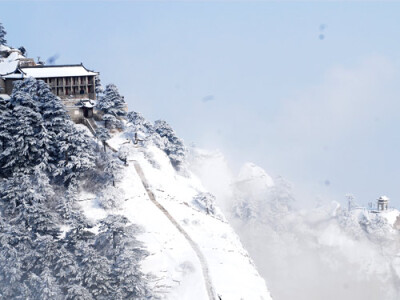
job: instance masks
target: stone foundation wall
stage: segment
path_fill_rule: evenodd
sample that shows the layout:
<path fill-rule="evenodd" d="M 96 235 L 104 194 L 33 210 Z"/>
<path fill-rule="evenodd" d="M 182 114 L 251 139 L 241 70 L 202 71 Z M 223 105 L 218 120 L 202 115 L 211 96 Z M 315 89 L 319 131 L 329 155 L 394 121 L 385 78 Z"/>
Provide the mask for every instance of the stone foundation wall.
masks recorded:
<path fill-rule="evenodd" d="M 0 94 L 4 94 L 6 93 L 5 88 L 5 82 L 1 77 L 0 80 Z"/>
<path fill-rule="evenodd" d="M 8 80 L 8 78 L 5 82 L 5 93 L 9 95 L 11 95 L 14 85 L 14 81 L 16 80 Z"/>
<path fill-rule="evenodd" d="M 84 115 L 83 117 L 83 112 L 79 107 L 73 106 L 66 106 L 67 113 L 69 114 L 73 122 L 74 121 L 76 123 L 80 123 L 83 121 Z"/>

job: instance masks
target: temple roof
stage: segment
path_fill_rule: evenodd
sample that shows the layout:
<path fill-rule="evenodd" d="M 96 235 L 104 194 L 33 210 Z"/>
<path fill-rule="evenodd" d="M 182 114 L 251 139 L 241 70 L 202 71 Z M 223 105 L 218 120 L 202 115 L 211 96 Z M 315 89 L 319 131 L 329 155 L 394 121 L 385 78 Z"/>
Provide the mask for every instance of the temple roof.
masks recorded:
<path fill-rule="evenodd" d="M 77 103 L 74 105 L 80 107 L 93 108 L 95 106 L 96 102 L 90 99 L 82 99 Z"/>
<path fill-rule="evenodd" d="M 89 76 L 95 76 L 99 73 L 91 71 L 87 69 L 81 64 L 78 65 L 55 65 L 47 66 L 43 65 L 28 67 L 21 67 L 17 69 L 15 73 L 3 76 L 3 78 L 10 79 L 18 79 L 30 77 L 37 78 L 47 78 L 66 77 Z"/>

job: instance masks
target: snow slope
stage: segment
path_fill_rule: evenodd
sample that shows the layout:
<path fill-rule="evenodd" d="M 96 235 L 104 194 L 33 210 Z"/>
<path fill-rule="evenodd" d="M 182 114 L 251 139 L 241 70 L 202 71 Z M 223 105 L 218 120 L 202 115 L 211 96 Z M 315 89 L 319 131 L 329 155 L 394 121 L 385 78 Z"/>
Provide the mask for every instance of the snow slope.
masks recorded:
<path fill-rule="evenodd" d="M 212 215 L 198 207 L 192 199 L 199 193 L 205 191 L 200 181 L 193 174 L 180 175 L 173 168 L 168 157 L 156 147 L 136 148 L 129 143 L 128 166 L 123 169 L 122 179 L 118 184 L 124 195 L 124 200 L 119 212 L 143 228 L 143 233 L 138 237 L 145 245 L 150 253 L 142 265 L 143 271 L 154 275 L 151 284 L 162 299 L 218 299 L 218 295 L 222 299 L 271 299 L 265 283 L 258 273 L 251 259 L 236 234 L 218 209 L 216 214 Z M 96 198 L 81 202 L 87 216 L 95 220 L 103 217 L 110 212 L 99 207 Z M 109 141 L 110 145 L 117 149 L 126 140 L 122 134 Z M 135 164 L 139 165 L 147 182 L 143 182 L 138 173 Z M 81 195 L 82 199 L 90 198 L 90 195 Z M 154 195 L 155 202 L 148 196 Z M 214 294 L 210 296 L 210 287 Z"/>

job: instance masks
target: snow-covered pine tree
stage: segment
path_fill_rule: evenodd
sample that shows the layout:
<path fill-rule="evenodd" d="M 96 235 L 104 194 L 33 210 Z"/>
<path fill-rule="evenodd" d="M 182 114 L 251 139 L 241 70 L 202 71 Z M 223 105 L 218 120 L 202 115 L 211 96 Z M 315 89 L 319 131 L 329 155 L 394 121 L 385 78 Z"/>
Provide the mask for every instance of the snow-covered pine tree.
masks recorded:
<path fill-rule="evenodd" d="M 106 151 L 106 141 L 111 138 L 111 137 L 107 128 L 102 127 L 98 127 L 96 130 L 96 138 L 97 138 L 102 142 L 104 150 L 105 153 Z"/>
<path fill-rule="evenodd" d="M 104 91 L 104 89 L 101 83 L 100 77 L 97 74 L 95 77 L 95 92 L 98 100 L 99 99 L 101 98 Z"/>
<path fill-rule="evenodd" d="M 134 127 L 135 125 L 135 129 L 140 129 L 140 128 L 145 122 L 145 120 L 142 114 L 138 112 L 134 111 L 130 111 L 129 113 L 128 111 L 127 118 L 128 122 L 130 122 Z"/>
<path fill-rule="evenodd" d="M 6 35 L 7 32 L 5 30 L 4 25 L 3 27 L 2 23 L 0 23 L 0 45 L 5 45 L 7 44 Z"/>
<path fill-rule="evenodd" d="M 121 169 L 122 168 L 121 163 L 119 159 L 114 157 L 110 157 L 107 162 L 104 170 L 107 175 L 108 175 L 112 182 L 112 184 L 115 188 L 115 182 L 117 178 L 118 173 Z"/>
<path fill-rule="evenodd" d="M 3 181 L 0 192 L 0 202 L 1 224 L 4 220 L 3 227 L 0 223 L 0 240 L 1 246 L 0 259 L 0 290 L 6 299 L 44 299 L 41 294 L 44 291 L 40 288 L 42 281 L 41 275 L 45 267 L 51 267 L 53 259 L 50 254 L 54 253 L 53 249 L 58 248 L 54 238 L 59 232 L 57 219 L 49 208 L 47 201 L 48 193 L 46 185 L 39 182 L 35 175 L 15 174 L 14 176 Z M 58 294 L 52 299 L 58 299 Z M 57 289 L 57 284 L 52 287 Z M 38 174 L 38 178 L 43 177 Z"/>
<path fill-rule="evenodd" d="M 37 95 L 40 106 L 41 113 L 44 121 L 44 125 L 48 132 L 49 138 L 49 143 L 48 147 L 49 153 L 49 169 L 52 173 L 57 167 L 58 161 L 63 158 L 61 156 L 61 141 L 66 139 L 65 133 L 68 132 L 68 128 L 74 126 L 64 106 L 59 98 L 52 93 L 50 88 L 47 84 L 40 80 L 36 81 L 37 91 Z"/>
<path fill-rule="evenodd" d="M 8 125 L 10 123 L 11 117 L 11 111 L 9 108 L 9 101 L 5 100 L 4 99 L 0 97 L 0 153 L 4 151 L 7 148 L 9 144 L 11 139 L 12 139 L 11 132 Z M 0 161 L 0 165 L 3 165 L 5 162 Z"/>
<path fill-rule="evenodd" d="M 68 300 L 91 300 L 95 299 L 88 290 L 84 287 L 80 285 L 76 284 L 72 284 L 68 286 L 67 294 L 65 299 Z"/>
<path fill-rule="evenodd" d="M 66 122 L 71 120 L 64 106 L 59 98 L 53 94 L 48 84 L 41 80 L 37 80 L 34 78 L 28 78 L 21 81 L 17 81 L 14 86 L 14 91 L 22 91 L 28 93 L 36 104 L 38 111 L 42 114 L 47 130 L 55 133 L 56 135 L 63 131 L 68 122 Z"/>
<path fill-rule="evenodd" d="M 60 290 L 58 285 L 56 282 L 56 280 L 51 271 L 48 267 L 45 267 L 40 275 L 40 283 L 38 288 L 38 292 L 37 297 L 43 300 L 60 300 L 64 298 L 61 295 L 61 290 Z"/>
<path fill-rule="evenodd" d="M 105 97 L 104 93 L 98 100 L 96 106 L 97 109 L 100 110 L 105 114 L 107 114 L 110 108 L 112 108 L 113 104 L 110 98 L 109 97 Z"/>
<path fill-rule="evenodd" d="M 121 96 L 116 85 L 112 84 L 108 84 L 105 89 L 104 92 L 104 96 L 100 99 L 99 103 L 100 109 L 101 109 L 106 113 L 116 116 L 125 116 L 126 114 L 125 110 L 126 104 L 126 103 L 123 96 Z M 104 100 L 106 105 L 102 107 L 102 102 Z"/>
<path fill-rule="evenodd" d="M 57 242 L 58 247 L 57 251 L 53 254 L 54 258 L 52 268 L 57 279 L 57 281 L 61 288 L 63 293 L 66 294 L 68 293 L 69 287 L 75 284 L 80 281 L 79 267 L 76 258 L 73 253 L 69 252 L 63 244 Z"/>
<path fill-rule="evenodd" d="M 113 84 L 108 84 L 105 89 L 103 95 L 99 99 L 97 104 L 97 108 L 103 112 L 103 119 L 105 122 L 107 128 L 122 127 L 118 119 L 118 118 L 126 115 L 125 106 L 126 108 L 126 103 L 123 96 L 120 95 L 117 87 Z"/>
<path fill-rule="evenodd" d="M 121 245 L 121 241 L 127 237 L 126 227 L 129 222 L 127 218 L 121 215 L 110 215 L 104 219 L 100 221 L 99 233 L 96 239 L 95 246 L 102 255 L 110 259 L 115 261 L 120 249 L 117 248 Z"/>
<path fill-rule="evenodd" d="M 130 135 L 132 140 L 136 143 L 140 142 L 141 143 L 146 143 L 150 140 L 153 140 L 154 143 L 158 145 L 161 144 L 154 141 L 156 136 L 160 139 L 159 136 L 154 134 L 154 129 L 152 124 L 143 117 L 141 113 L 132 111 L 127 114 L 128 123 L 128 127 L 124 130 Z"/>
<path fill-rule="evenodd" d="M 38 159 L 47 169 L 51 171 L 53 176 L 61 176 L 68 185 L 72 178 L 79 177 L 81 174 L 94 166 L 94 148 L 90 141 L 90 137 L 85 134 L 83 130 L 77 128 L 72 122 L 59 98 L 54 95 L 47 84 L 42 81 L 33 78 L 29 78 L 22 81 L 16 81 L 11 100 L 13 121 L 18 123 L 19 121 L 14 115 L 14 107 L 22 106 L 31 108 L 36 114 L 30 114 L 22 112 L 23 116 L 20 120 L 34 120 L 34 116 L 41 122 L 38 129 L 32 131 L 41 137 L 37 142 L 37 149 L 42 150 L 41 160 Z M 16 126 L 9 122 L 8 127 L 15 131 Z M 10 147 L 9 152 L 16 147 Z M 25 101 L 19 100 L 21 97 Z"/>
<path fill-rule="evenodd" d="M 27 52 L 25 47 L 24 46 L 20 46 L 18 49 L 21 53 L 24 57 Z"/>
<path fill-rule="evenodd" d="M 27 253 L 18 253 L 21 246 L 30 249 L 31 235 L 26 234 L 26 233 L 21 226 L 16 226 L 10 225 L 2 216 L 0 219 L 0 242 L 1 246 L 0 257 L 0 297 L 6 299 L 14 299 L 15 295 L 20 295 L 24 294 L 24 289 L 22 286 L 22 279 L 24 275 L 24 263 L 23 263 Z"/>
<path fill-rule="evenodd" d="M 119 300 L 132 299 L 155 299 L 146 283 L 148 280 L 140 269 L 140 262 L 144 255 L 131 247 L 128 248 L 124 248 L 117 257 L 113 267 L 113 278 L 116 286 L 114 294 L 114 299 Z"/>
<path fill-rule="evenodd" d="M 86 246 L 86 247 L 79 250 L 83 253 L 81 263 L 82 285 L 92 294 L 94 299 L 112 299 L 111 295 L 113 290 L 112 286 L 112 282 L 111 263 L 106 257 L 99 255 L 97 251 L 90 246 Z"/>
<path fill-rule="evenodd" d="M 125 144 L 119 148 L 117 155 L 120 160 L 123 161 L 125 166 L 128 164 L 129 149 L 129 145 Z"/>
<path fill-rule="evenodd" d="M 127 118 L 128 120 L 131 124 L 132 130 L 136 133 L 141 132 L 145 134 L 150 134 L 154 132 L 154 130 L 152 124 L 143 117 L 141 113 L 133 111 L 132 111 L 127 114 Z"/>
<path fill-rule="evenodd" d="M 33 78 L 29 78 L 15 83 L 11 100 L 7 104 L 5 100 L 1 101 L 0 106 L 7 105 L 2 110 L 0 117 L 1 118 L 0 133 L 2 147 L 7 153 L 3 153 L 8 159 L 17 146 L 29 150 L 24 142 L 24 140 L 34 143 L 35 139 L 30 138 L 26 133 L 30 130 L 35 136 L 37 144 L 29 147 L 33 150 L 42 151 L 41 159 L 37 161 L 44 167 L 48 168 L 48 163 L 52 155 L 59 152 L 53 148 L 58 140 L 56 133 L 63 132 L 62 126 L 65 126 L 65 121 L 68 117 L 60 101 L 52 94 L 48 85 L 41 81 Z M 15 139 L 19 136 L 23 136 L 20 140 Z M 3 161 L 2 167 L 6 164 Z M 17 129 L 21 130 L 18 134 Z M 53 156 L 52 161 L 56 160 Z M 43 114 L 46 119 L 43 119 Z"/>
<path fill-rule="evenodd" d="M 57 215 L 49 208 L 47 204 L 52 195 L 52 190 L 47 185 L 46 179 L 39 175 L 29 175 L 21 173 L 17 173 L 12 177 L 6 179 L 5 185 L 1 197 L 0 207 L 3 212 L 3 217 L 7 219 L 9 223 L 15 225 L 22 224 L 25 228 L 37 233 L 45 235 L 58 236 L 59 232 Z"/>
<path fill-rule="evenodd" d="M 85 172 L 91 169 L 95 166 L 95 150 L 90 137 L 86 134 L 84 130 L 73 125 L 71 126 L 66 126 L 65 131 L 63 135 L 63 139 L 60 141 L 61 145 L 60 149 L 62 158 L 59 161 L 57 170 L 55 171 L 55 175 L 61 177 L 66 185 L 68 186 L 72 183 L 74 183 L 76 179 L 81 177 Z"/>
<path fill-rule="evenodd" d="M 178 138 L 176 134 L 169 124 L 162 120 L 157 120 L 154 124 L 154 132 L 158 134 L 161 139 L 154 142 L 167 154 L 170 159 L 173 166 L 178 170 L 181 168 L 183 161 L 184 163 L 186 153 L 186 149 L 182 140 Z"/>
<path fill-rule="evenodd" d="M 140 269 L 139 263 L 147 254 L 142 245 L 134 236 L 140 231 L 137 226 L 130 224 L 126 217 L 119 215 L 111 215 L 100 222 L 99 233 L 96 239 L 95 246 L 101 254 L 113 262 L 112 277 L 112 281 L 115 288 L 114 299 L 150 299 L 150 292 L 143 274 Z"/>
<path fill-rule="evenodd" d="M 23 80 L 14 81 L 13 94 L 23 92 L 29 94 L 31 97 L 35 102 L 39 102 L 38 91 L 38 82 L 35 78 L 31 77 L 30 77 Z M 35 105 L 38 106 L 38 103 Z"/>
<path fill-rule="evenodd" d="M 7 125 L 8 135 L 12 137 L 7 147 L 0 155 L 1 161 L 6 162 L 0 168 L 4 173 L 9 175 L 15 172 L 30 172 L 35 165 L 47 165 L 48 157 L 48 152 L 47 148 L 49 143 L 49 137 L 43 122 L 43 118 L 38 111 L 38 107 L 29 94 L 22 92 L 13 92 L 11 100 L 11 116 Z"/>
<path fill-rule="evenodd" d="M 102 119 L 104 122 L 105 129 L 106 128 L 111 128 L 109 129 L 117 128 L 121 127 L 120 124 L 119 120 L 113 115 L 109 113 L 103 115 Z"/>
<path fill-rule="evenodd" d="M 74 208 L 74 204 L 76 200 L 77 192 L 77 186 L 75 185 L 69 185 L 65 192 L 63 196 L 62 197 L 58 197 L 56 206 L 56 210 L 59 214 L 63 220 L 64 220 L 68 223 L 73 221 L 73 219 L 79 214 L 79 210 L 78 213 Z"/>

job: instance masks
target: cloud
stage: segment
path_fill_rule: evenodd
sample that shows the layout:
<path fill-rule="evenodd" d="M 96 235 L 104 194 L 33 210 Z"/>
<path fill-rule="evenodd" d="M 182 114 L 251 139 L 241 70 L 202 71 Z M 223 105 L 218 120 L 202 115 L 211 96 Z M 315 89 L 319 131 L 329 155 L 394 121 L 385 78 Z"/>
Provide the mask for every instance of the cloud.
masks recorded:
<path fill-rule="evenodd" d="M 214 95 L 208 95 L 202 98 L 203 103 L 204 102 L 207 102 L 215 100 L 214 99 Z"/>
<path fill-rule="evenodd" d="M 355 210 L 350 213 L 337 203 L 320 204 L 310 209 L 295 209 L 291 206 L 298 200 L 292 196 L 290 186 L 283 179 L 275 178 L 273 185 L 268 184 L 269 176 L 253 176 L 251 171 L 245 180 L 239 180 L 231 171 L 222 154 L 218 152 L 209 152 L 196 149 L 192 154 L 190 164 L 191 170 L 199 177 L 207 189 L 217 196 L 216 201 L 235 230 L 254 261 L 260 273 L 265 279 L 268 287 L 274 299 L 287 300 L 296 299 L 300 300 L 317 299 L 335 300 L 366 299 L 381 299 L 390 300 L 399 299 L 400 258 L 398 260 L 396 241 L 397 232 L 375 214 L 365 214 L 360 210 Z M 252 169 L 265 174 L 258 166 L 250 165 Z"/>
<path fill-rule="evenodd" d="M 400 106 L 392 100 L 395 99 L 388 97 L 383 97 L 390 81 L 394 76 L 395 72 L 394 65 L 383 57 L 369 57 L 353 67 L 336 66 L 330 69 L 325 75 L 322 83 L 301 93 L 286 101 L 280 115 L 277 120 L 277 125 L 287 136 L 301 136 L 302 141 L 338 140 L 347 135 L 366 130 L 365 123 L 378 117 L 390 114 L 387 108 Z"/>
<path fill-rule="evenodd" d="M 315 198 L 318 194 L 324 197 L 329 196 L 338 201 L 342 200 L 345 193 L 352 192 L 365 203 L 383 193 L 397 194 L 392 179 L 397 177 L 396 168 L 390 166 L 400 165 L 396 151 L 397 129 L 400 125 L 399 113 L 400 109 L 400 91 L 397 83 L 400 79 L 396 62 L 380 56 L 370 56 L 347 65 L 336 65 L 327 70 L 321 78 L 319 83 L 293 94 L 284 100 L 273 122 L 268 125 L 266 139 L 269 145 L 269 160 L 274 159 L 275 169 L 294 183 L 296 191 L 305 199 Z M 334 188 L 328 190 L 325 185 L 319 184 L 328 178 L 335 183 Z"/>

